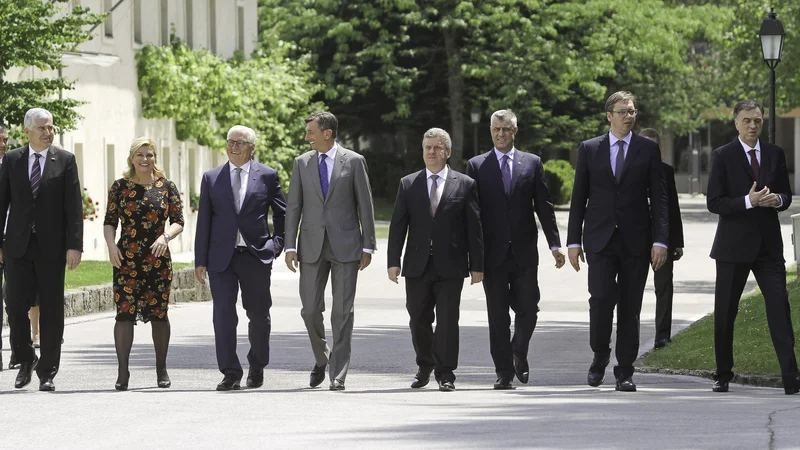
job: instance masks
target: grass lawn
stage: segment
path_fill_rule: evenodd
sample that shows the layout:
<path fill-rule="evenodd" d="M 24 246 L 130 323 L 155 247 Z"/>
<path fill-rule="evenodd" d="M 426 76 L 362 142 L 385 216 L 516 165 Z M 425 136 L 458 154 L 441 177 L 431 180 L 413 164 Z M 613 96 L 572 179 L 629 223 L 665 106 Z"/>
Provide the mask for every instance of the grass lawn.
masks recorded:
<path fill-rule="evenodd" d="M 67 269 L 65 275 L 65 289 L 73 289 L 86 286 L 100 285 L 112 282 L 112 267 L 109 261 L 82 261 L 76 269 L 71 271 Z M 187 267 L 192 267 L 193 263 L 177 263 L 173 262 L 173 271 Z"/>
<path fill-rule="evenodd" d="M 742 373 L 780 375 L 780 370 L 769 333 L 766 318 L 764 300 L 759 289 L 745 296 L 741 300 L 734 331 L 734 373 Z M 715 370 L 715 363 L 713 341 L 713 315 L 710 314 L 691 325 L 676 336 L 671 344 L 664 348 L 654 351 L 642 361 L 645 366 L 660 368 L 702 370 Z M 787 274 L 787 286 L 790 300 L 792 320 L 795 331 L 795 340 L 800 343 L 800 283 L 796 276 L 796 271 L 793 267 Z M 795 352 L 800 361 L 800 346 L 795 346 Z"/>

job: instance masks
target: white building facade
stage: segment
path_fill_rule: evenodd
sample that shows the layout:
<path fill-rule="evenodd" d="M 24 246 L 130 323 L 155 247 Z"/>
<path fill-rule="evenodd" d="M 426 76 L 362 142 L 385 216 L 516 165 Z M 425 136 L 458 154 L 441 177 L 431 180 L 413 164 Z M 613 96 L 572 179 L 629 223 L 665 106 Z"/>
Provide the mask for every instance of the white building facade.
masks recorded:
<path fill-rule="evenodd" d="M 138 136 L 150 136 L 158 145 L 158 164 L 176 184 L 182 195 L 186 225 L 182 234 L 170 243 L 171 252 L 178 253 L 193 251 L 196 213 L 190 207 L 190 192 L 199 194 L 202 172 L 225 162 L 227 158 L 223 149 L 209 149 L 191 141 L 179 141 L 176 137 L 173 119 L 143 119 L 135 58 L 137 51 L 147 44 L 168 45 L 171 31 L 194 49 L 206 48 L 222 59 L 231 58 L 237 50 L 249 55 L 256 47 L 258 37 L 257 0 L 72 0 L 70 6 L 82 6 L 97 12 L 113 11 L 105 22 L 94 29 L 92 40 L 82 44 L 78 53 L 65 55 L 62 77 L 76 81 L 75 90 L 63 92 L 64 96 L 86 102 L 76 110 L 83 118 L 77 125 L 77 130 L 60 135 L 57 140 L 64 149 L 75 153 L 81 184 L 98 204 L 97 218 L 84 223 L 84 260 L 108 260 L 102 228 L 109 186 L 125 171 L 131 142 Z M 10 71 L 7 80 L 27 79 L 44 76 L 53 77 L 58 73 L 42 73 L 30 67 Z"/>

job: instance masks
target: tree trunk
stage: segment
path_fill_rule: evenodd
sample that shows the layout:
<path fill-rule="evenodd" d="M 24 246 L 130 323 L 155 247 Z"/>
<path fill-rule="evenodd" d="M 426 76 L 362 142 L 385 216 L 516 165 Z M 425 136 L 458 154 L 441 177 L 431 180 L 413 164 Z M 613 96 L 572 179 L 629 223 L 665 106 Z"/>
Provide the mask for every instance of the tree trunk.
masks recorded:
<path fill-rule="evenodd" d="M 451 129 L 449 130 L 452 140 L 452 152 L 449 163 L 452 168 L 458 171 L 463 172 L 465 165 L 463 160 L 464 132 L 464 80 L 461 68 L 461 64 L 460 49 L 456 41 L 458 32 L 454 29 L 442 29 L 447 57 L 449 105 L 451 123 Z"/>

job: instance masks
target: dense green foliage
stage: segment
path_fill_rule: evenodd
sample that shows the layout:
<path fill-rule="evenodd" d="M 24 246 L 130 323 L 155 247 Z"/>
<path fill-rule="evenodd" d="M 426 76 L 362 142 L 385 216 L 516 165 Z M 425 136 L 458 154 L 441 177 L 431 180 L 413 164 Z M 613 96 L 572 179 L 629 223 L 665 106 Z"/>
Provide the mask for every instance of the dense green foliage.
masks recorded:
<path fill-rule="evenodd" d="M 59 16 L 59 12 L 70 4 L 69 0 L 0 0 L 0 122 L 12 125 L 22 125 L 26 110 L 35 107 L 47 108 L 54 115 L 54 125 L 62 130 L 73 130 L 79 117 L 75 109 L 81 102 L 67 98 L 59 99 L 59 92 L 72 89 L 75 82 L 55 77 L 31 79 L 27 78 L 14 81 L 4 78 L 10 68 L 32 66 L 42 71 L 56 70 L 63 67 L 61 60 L 63 52 L 76 51 L 77 45 L 90 39 L 89 26 L 101 23 L 106 15 L 89 13 L 88 8 L 76 7 L 68 14 Z"/>
<path fill-rule="evenodd" d="M 304 117 L 313 110 L 322 106 L 311 102 L 311 98 L 320 87 L 307 80 L 307 62 L 305 58 L 293 60 L 284 57 L 288 45 L 276 44 L 269 48 L 257 51 L 248 59 L 238 56 L 226 61 L 218 58 L 205 50 L 193 50 L 174 37 L 170 46 L 147 45 L 136 55 L 144 118 L 175 118 L 177 138 L 181 140 L 196 139 L 199 144 L 221 149 L 225 147 L 224 140 L 228 129 L 237 124 L 253 128 L 257 135 L 256 153 L 258 160 L 278 170 L 283 187 L 287 188 L 293 159 L 304 146 Z"/>
<path fill-rule="evenodd" d="M 544 163 L 545 179 L 554 204 L 559 205 L 564 205 L 569 203 L 571 196 L 575 174 L 575 170 L 569 162 L 564 160 L 550 160 Z"/>

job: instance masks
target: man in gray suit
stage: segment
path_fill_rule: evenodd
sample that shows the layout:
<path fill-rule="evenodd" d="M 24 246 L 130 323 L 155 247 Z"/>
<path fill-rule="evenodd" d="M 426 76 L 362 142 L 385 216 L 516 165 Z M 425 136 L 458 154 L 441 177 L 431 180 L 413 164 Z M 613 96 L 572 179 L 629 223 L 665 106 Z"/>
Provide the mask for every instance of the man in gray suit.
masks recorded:
<path fill-rule="evenodd" d="M 330 390 L 343 390 L 350 359 L 354 312 L 354 301 L 358 271 L 367 267 L 376 248 L 373 205 L 366 163 L 362 156 L 335 143 L 339 121 L 329 112 L 315 112 L 306 119 L 306 140 L 313 150 L 295 158 L 290 185 L 286 216 L 285 261 L 291 271 L 295 273 L 299 261 L 300 279 L 301 314 L 307 328 L 316 363 L 310 375 L 310 387 L 316 387 L 324 381 L 326 366 L 330 364 Z M 332 352 L 327 344 L 322 313 L 325 309 L 324 293 L 329 275 L 332 275 L 333 299 L 331 317 L 333 336 Z M 302 218 L 302 222 L 298 241 L 298 227 Z"/>

